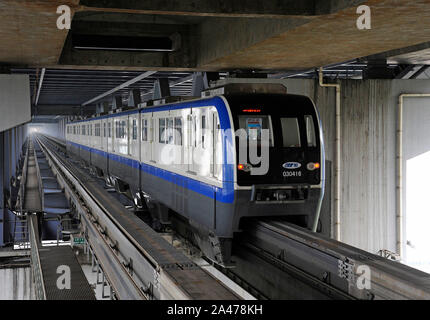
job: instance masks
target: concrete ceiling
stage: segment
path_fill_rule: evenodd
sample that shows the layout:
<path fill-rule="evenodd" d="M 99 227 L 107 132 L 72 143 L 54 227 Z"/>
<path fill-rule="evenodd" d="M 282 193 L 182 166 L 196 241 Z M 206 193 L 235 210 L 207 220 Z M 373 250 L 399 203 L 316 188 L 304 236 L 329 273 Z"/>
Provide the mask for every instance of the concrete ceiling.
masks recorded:
<path fill-rule="evenodd" d="M 414 45 L 428 41 L 430 36 L 430 1 L 426 0 L 411 1 L 407 0 L 372 0 L 365 3 L 370 6 L 372 14 L 372 30 L 357 30 L 356 25 L 357 16 L 355 7 L 351 8 L 326 16 L 319 16 L 307 22 L 268 38 L 242 48 L 237 47 L 229 52 L 219 53 L 215 50 L 208 50 L 200 55 L 199 65 L 222 68 L 251 66 L 258 68 L 302 69 L 330 64 Z M 223 42 L 234 47 L 234 38 L 240 38 L 240 31 L 236 31 L 236 35 L 232 37 L 222 37 L 222 33 L 227 31 L 223 30 L 219 34 L 220 39 L 218 45 Z M 217 44 L 212 44 L 213 49 Z M 277 30 L 281 31 L 282 27 Z"/>
<path fill-rule="evenodd" d="M 40 65 L 57 64 L 65 42 L 68 32 L 67 30 L 61 30 L 57 29 L 56 23 L 58 16 L 56 13 L 58 1 L 46 0 L 39 0 L 33 1 L 25 0 L 21 1 L 15 0 L 2 0 L 0 3 L 0 65 Z M 65 0 L 60 3 L 71 6 L 76 6 L 79 0 Z"/>
<path fill-rule="evenodd" d="M 303 70 L 417 45 L 428 42 L 430 34 L 430 0 L 371 0 L 367 1 L 349 0 L 258 1 L 254 0 L 223 1 L 219 0 L 182 1 L 130 0 L 65 0 L 60 3 L 71 6 L 74 16 L 71 31 L 58 30 L 56 26 L 58 0 L 1 0 L 0 5 L 0 64 L 18 67 L 38 67 L 84 69 L 131 70 L 161 70 L 182 71 L 252 69 L 271 70 Z M 135 43 L 155 37 L 171 39 L 175 46 L 170 52 L 138 51 L 77 50 L 73 40 L 82 35 L 91 36 L 137 39 Z M 358 30 L 356 26 L 356 7 L 364 2 L 372 9 L 372 30 Z M 397 53 L 392 60 L 402 62 L 410 60 L 417 64 L 429 64 L 428 47 L 417 52 Z"/>

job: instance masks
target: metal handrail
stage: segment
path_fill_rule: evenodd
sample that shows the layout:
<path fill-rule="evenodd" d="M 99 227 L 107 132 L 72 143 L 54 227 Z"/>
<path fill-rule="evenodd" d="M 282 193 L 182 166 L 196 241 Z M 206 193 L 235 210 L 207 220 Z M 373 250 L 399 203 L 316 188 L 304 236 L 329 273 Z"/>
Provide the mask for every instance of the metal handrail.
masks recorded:
<path fill-rule="evenodd" d="M 34 278 L 36 298 L 39 300 L 46 300 L 46 291 L 44 281 L 43 274 L 40 261 L 39 250 L 39 244 L 38 237 L 36 237 L 36 233 L 35 228 L 33 223 L 33 219 L 37 219 L 37 215 L 29 215 L 28 218 L 29 229 L 31 249 L 31 261 L 32 273 Z"/>
<path fill-rule="evenodd" d="M 43 213 L 44 209 L 44 199 L 43 186 L 43 182 L 41 177 L 40 170 L 37 158 L 37 154 L 35 149 L 33 146 L 34 151 L 34 155 L 35 161 L 37 178 L 38 182 L 39 194 L 41 198 L 41 210 Z M 44 151 L 42 150 L 41 150 L 42 152 Z"/>
<path fill-rule="evenodd" d="M 27 143 L 26 150 L 27 148 L 26 153 L 23 167 L 22 172 L 22 177 L 20 183 L 20 187 L 18 192 L 19 202 L 19 211 L 22 216 L 23 207 L 25 199 L 25 188 L 27 177 L 28 157 L 29 155 L 30 143 Z"/>

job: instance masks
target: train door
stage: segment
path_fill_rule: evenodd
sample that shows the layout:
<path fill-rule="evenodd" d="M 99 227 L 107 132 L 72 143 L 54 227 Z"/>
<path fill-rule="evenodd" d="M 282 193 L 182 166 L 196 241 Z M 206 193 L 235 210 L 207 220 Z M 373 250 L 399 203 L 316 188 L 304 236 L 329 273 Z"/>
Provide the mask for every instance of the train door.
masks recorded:
<path fill-rule="evenodd" d="M 149 148 L 150 149 L 149 154 L 150 152 L 149 157 L 151 162 L 155 162 L 155 149 L 156 137 L 155 122 L 155 118 L 154 120 L 153 115 L 151 112 L 150 117 L 149 119 L 148 117 L 149 129 L 149 136 L 148 138 L 150 143 Z"/>
<path fill-rule="evenodd" d="M 142 161 L 153 161 L 153 155 L 152 157 L 153 151 L 153 119 L 151 118 L 149 113 L 143 113 L 141 116 L 141 157 Z"/>
<path fill-rule="evenodd" d="M 123 117 L 121 121 L 121 138 L 122 136 L 121 145 L 121 150 L 120 150 L 123 155 L 129 155 L 129 149 L 130 131 L 128 117 L 126 116 L 127 117 Z"/>
<path fill-rule="evenodd" d="M 112 136 L 111 140 L 112 146 L 112 152 L 115 153 L 116 151 L 116 146 L 115 144 L 118 126 L 118 121 L 113 118 L 112 118 L 111 122 L 112 130 Z"/>
<path fill-rule="evenodd" d="M 106 138 L 107 144 L 107 150 L 108 152 L 112 152 L 113 151 L 112 134 L 112 121 L 109 117 L 107 120 L 107 140 Z"/>
<path fill-rule="evenodd" d="M 128 133 L 126 137 L 127 141 L 127 154 L 131 156 L 133 155 L 133 144 L 134 134 L 134 130 L 133 130 L 136 125 L 136 121 L 133 116 L 129 116 L 131 115 L 127 116 L 127 127 L 130 129 L 126 131 Z"/>
<path fill-rule="evenodd" d="M 211 131 L 212 144 L 211 147 L 211 176 L 221 181 L 220 177 L 221 169 L 222 154 L 220 146 L 222 142 L 220 129 L 220 125 L 218 115 L 216 111 L 211 111 L 210 115 Z"/>
<path fill-rule="evenodd" d="M 98 126 L 99 142 L 99 146 L 101 150 L 105 150 L 104 142 L 103 129 L 104 120 L 100 120 Z"/>
<path fill-rule="evenodd" d="M 195 168 L 195 158 L 194 160 L 195 151 L 197 148 L 197 118 L 195 114 L 194 116 L 194 108 L 193 110 L 192 108 L 191 113 L 188 117 L 188 133 L 189 131 L 188 139 L 188 162 L 187 160 L 188 166 L 188 171 L 192 173 L 196 173 Z"/>
<path fill-rule="evenodd" d="M 102 140 L 103 150 L 107 152 L 108 152 L 108 146 L 107 129 L 107 124 L 108 120 L 103 120 L 103 131 Z"/>
<path fill-rule="evenodd" d="M 200 176 L 211 177 L 211 157 L 212 153 L 211 150 L 212 138 L 210 133 L 212 125 L 211 126 L 209 108 L 198 108 L 194 114 L 195 118 L 194 125 L 194 132 L 193 161 L 193 167 L 192 171 L 196 173 Z"/>
<path fill-rule="evenodd" d="M 129 128 L 128 137 L 128 155 L 132 156 L 132 158 L 136 160 L 140 160 L 139 145 L 140 140 L 138 126 L 139 128 L 138 115 L 140 114 L 135 114 L 128 116 L 128 124 Z"/>
<path fill-rule="evenodd" d="M 184 118 L 184 126 L 183 147 L 184 160 L 183 165 L 184 163 L 183 170 L 185 171 L 189 171 L 190 169 L 190 159 L 189 161 L 190 155 L 190 151 L 189 151 L 191 143 L 191 137 L 190 139 L 192 122 L 191 109 L 188 112 L 184 113 L 185 117 Z"/>
<path fill-rule="evenodd" d="M 184 162 L 184 150 L 183 133 L 184 129 L 183 112 L 182 110 L 171 110 L 168 125 L 169 147 L 173 152 L 171 160 L 174 168 L 181 170 L 184 170 L 183 164 Z"/>

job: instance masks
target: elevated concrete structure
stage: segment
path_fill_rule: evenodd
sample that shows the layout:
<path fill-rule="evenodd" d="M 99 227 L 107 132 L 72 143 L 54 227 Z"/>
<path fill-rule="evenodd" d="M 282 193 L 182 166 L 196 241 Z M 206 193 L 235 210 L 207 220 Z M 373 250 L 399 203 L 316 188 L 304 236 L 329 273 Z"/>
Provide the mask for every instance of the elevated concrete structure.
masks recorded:
<path fill-rule="evenodd" d="M 56 12 L 58 2 L 45 0 L 26 1 L 6 0 L 0 4 L 0 35 L 3 41 L 0 51 L 0 63 L 18 66 L 105 69 L 151 70 L 225 70 L 238 69 L 291 70 L 311 68 L 417 45 L 428 41 L 428 31 L 430 27 L 430 0 L 393 0 L 281 1 L 270 0 L 264 1 L 244 0 L 231 2 L 225 1 L 190 1 L 163 2 L 155 1 L 128 1 L 114 0 L 104 1 L 68 0 L 61 3 L 70 6 L 73 18 L 71 31 L 57 29 L 56 21 L 59 16 Z M 139 39 L 145 39 L 154 45 L 153 49 L 119 51 L 105 50 L 84 50 L 76 48 L 76 36 L 103 42 L 103 37 L 135 37 L 135 47 Z M 355 26 L 358 18 L 357 7 L 363 3 L 371 8 L 372 30 L 360 30 Z M 173 48 L 163 53 L 156 49 L 158 41 L 171 41 Z"/>

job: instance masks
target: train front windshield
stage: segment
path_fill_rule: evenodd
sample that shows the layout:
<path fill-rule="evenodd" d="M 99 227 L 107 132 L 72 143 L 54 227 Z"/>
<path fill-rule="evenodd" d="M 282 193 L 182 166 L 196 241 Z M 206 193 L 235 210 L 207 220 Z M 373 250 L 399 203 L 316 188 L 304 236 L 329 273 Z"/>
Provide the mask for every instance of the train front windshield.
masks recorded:
<path fill-rule="evenodd" d="M 268 184 L 290 184 L 311 185 L 320 184 L 320 167 L 321 151 L 317 118 L 313 104 L 310 99 L 301 96 L 289 95 L 265 95 L 240 95 L 227 97 L 232 111 L 235 128 L 246 132 L 248 143 L 248 158 L 251 141 L 258 147 L 257 154 L 260 158 L 262 144 L 269 147 L 269 159 L 261 159 L 269 162 L 268 170 L 264 174 L 252 175 L 249 167 L 259 167 L 263 163 L 239 163 L 239 139 L 236 140 L 238 170 L 237 171 L 237 181 L 239 185 Z"/>
<path fill-rule="evenodd" d="M 263 130 L 269 130 L 269 145 L 273 148 L 273 133 L 271 115 L 260 115 L 255 113 L 248 115 L 238 115 L 239 128 L 245 130 L 247 134 L 248 140 L 257 142 L 258 145 L 261 145 L 262 133 Z M 250 112 L 249 110 L 245 112 Z"/>

